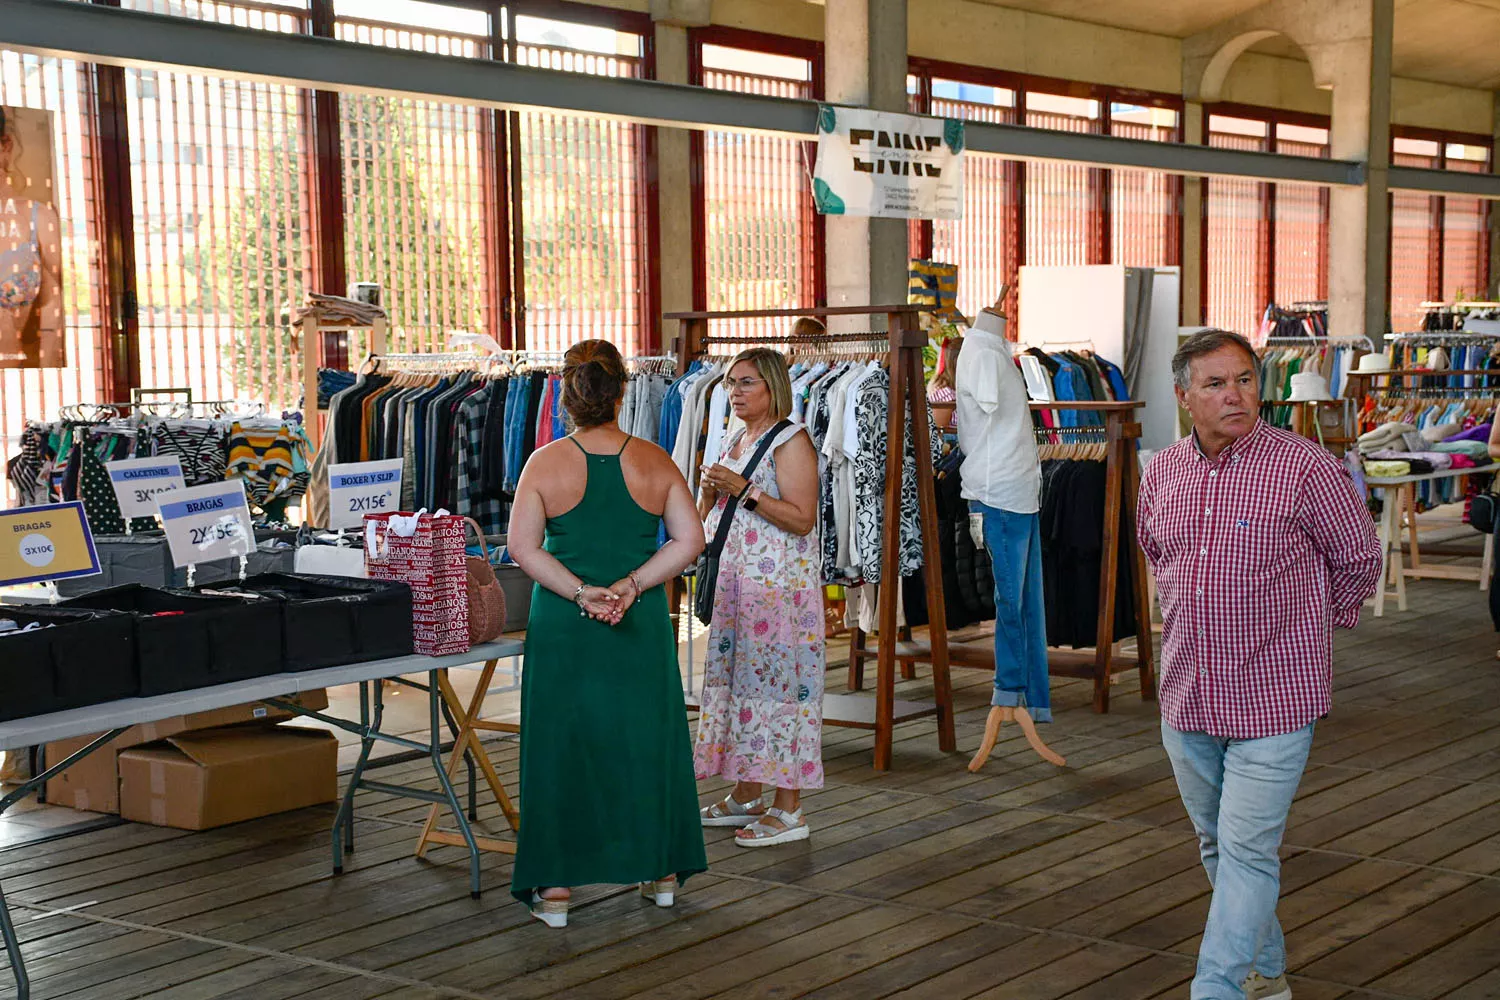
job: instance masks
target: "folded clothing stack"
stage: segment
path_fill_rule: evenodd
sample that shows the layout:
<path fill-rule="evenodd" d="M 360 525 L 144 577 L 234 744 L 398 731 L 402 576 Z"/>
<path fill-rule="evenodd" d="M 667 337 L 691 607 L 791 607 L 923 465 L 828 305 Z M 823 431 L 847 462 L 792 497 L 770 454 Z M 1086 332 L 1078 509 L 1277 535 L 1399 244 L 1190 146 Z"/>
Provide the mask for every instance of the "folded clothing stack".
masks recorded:
<path fill-rule="evenodd" d="M 1400 422 L 1389 422 L 1361 435 L 1358 439 L 1358 447 L 1362 455 L 1385 450 L 1407 450 L 1405 434 L 1417 431 L 1413 425 Z"/>
<path fill-rule="evenodd" d="M 1364 466 L 1364 471 L 1367 477 L 1376 479 L 1401 477 L 1411 474 L 1412 469 L 1410 463 L 1403 461 L 1367 461 Z"/>

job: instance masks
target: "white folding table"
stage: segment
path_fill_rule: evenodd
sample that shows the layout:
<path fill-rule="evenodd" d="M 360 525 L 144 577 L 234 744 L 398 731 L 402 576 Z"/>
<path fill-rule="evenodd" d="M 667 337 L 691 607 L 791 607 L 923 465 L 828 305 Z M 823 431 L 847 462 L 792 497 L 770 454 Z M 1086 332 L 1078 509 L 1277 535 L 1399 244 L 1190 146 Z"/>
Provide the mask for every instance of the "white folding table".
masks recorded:
<path fill-rule="evenodd" d="M 96 733 L 103 734 L 61 762 L 50 765 L 0 801 L 0 815 L 54 777 L 102 747 L 133 725 L 259 701 L 360 736 L 361 752 L 336 815 L 332 831 L 333 872 L 342 874 L 344 853 L 353 851 L 353 799 L 360 788 L 449 806 L 470 856 L 472 896 L 480 897 L 480 849 L 442 758 L 441 728 L 446 707 L 440 694 L 439 673 L 449 669 L 481 669 L 486 663 L 521 655 L 524 644 L 519 640 L 504 639 L 475 646 L 465 653 L 438 657 L 413 655 L 297 673 L 285 673 L 154 697 L 127 699 L 0 723 L 0 751 L 25 748 Z M 428 694 L 430 738 L 426 744 L 382 731 L 384 679 L 427 673 L 427 682 L 401 681 Z M 428 754 L 440 787 L 438 792 L 375 781 L 363 776 L 377 741 Z M 309 710 L 287 699 L 300 693 L 356 683 L 360 685 L 360 718 L 357 723 Z M 0 930 L 18 987 L 18 1000 L 29 1000 L 29 982 L 8 906 L 0 891 Z"/>
<path fill-rule="evenodd" d="M 1383 617 L 1387 597 L 1393 592 L 1400 611 L 1407 610 L 1405 579 L 1409 577 L 1431 576 L 1452 579 L 1474 579 L 1474 577 L 1457 575 L 1445 567 L 1432 567 L 1416 570 L 1406 568 L 1401 546 L 1402 495 L 1419 483 L 1479 474 L 1492 474 L 1500 472 L 1500 463 L 1493 463 L 1472 468 L 1442 470 L 1396 477 L 1365 477 L 1366 488 L 1381 491 L 1383 503 L 1378 532 L 1382 554 L 1382 571 L 1379 588 L 1374 598 L 1374 617 Z M 1493 554 L 1494 541 L 1492 536 L 1485 541 L 1484 558 L 1478 577 L 1481 589 L 1485 587 Z"/>

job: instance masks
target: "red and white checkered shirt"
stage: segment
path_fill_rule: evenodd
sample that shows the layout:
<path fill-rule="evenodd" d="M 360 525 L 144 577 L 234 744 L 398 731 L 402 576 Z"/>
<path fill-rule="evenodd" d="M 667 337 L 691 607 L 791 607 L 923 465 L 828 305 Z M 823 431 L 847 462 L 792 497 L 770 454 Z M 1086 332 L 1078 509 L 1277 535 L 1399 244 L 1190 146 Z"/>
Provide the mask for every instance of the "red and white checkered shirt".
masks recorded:
<path fill-rule="evenodd" d="M 1260 738 L 1296 731 L 1329 712 L 1331 702 L 1332 630 L 1356 626 L 1361 606 L 1377 587 L 1382 559 L 1372 519 L 1341 463 L 1316 443 L 1261 422 L 1212 461 L 1203 454 L 1193 434 L 1155 455 L 1144 473 L 1139 496 L 1138 536 L 1156 579 L 1164 621 L 1160 699 L 1163 718 L 1177 730 L 1240 739 Z"/>

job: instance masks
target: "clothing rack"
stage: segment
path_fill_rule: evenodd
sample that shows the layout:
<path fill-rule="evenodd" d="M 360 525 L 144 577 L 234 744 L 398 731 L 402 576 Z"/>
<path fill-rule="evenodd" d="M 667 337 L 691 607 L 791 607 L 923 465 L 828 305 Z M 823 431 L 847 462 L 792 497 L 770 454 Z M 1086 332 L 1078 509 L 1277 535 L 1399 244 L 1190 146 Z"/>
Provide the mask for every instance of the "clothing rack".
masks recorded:
<path fill-rule="evenodd" d="M 1307 335 L 1305 336 L 1271 336 L 1266 339 L 1266 346 L 1328 346 L 1337 347 L 1344 346 L 1361 347 L 1373 353 L 1375 349 L 1373 342 L 1366 334 L 1355 337 L 1346 337 L 1327 335 Z"/>
<path fill-rule="evenodd" d="M 923 351 L 929 339 L 919 326 L 918 314 L 935 311 L 931 306 L 893 305 L 734 312 L 692 312 L 667 314 L 664 318 L 678 321 L 681 330 L 673 342 L 681 374 L 714 343 L 797 347 L 879 338 L 889 351 L 890 365 L 885 493 L 886 518 L 882 538 L 882 582 L 879 593 L 877 619 L 882 641 L 878 656 L 877 687 L 874 700 L 850 695 L 824 695 L 824 724 L 874 731 L 873 764 L 877 771 L 890 769 L 894 726 L 913 719 L 936 716 L 939 749 L 946 754 L 956 750 L 937 520 L 934 472 L 930 450 L 920 445 L 930 439 L 923 379 Z M 915 448 L 919 514 L 925 556 L 923 570 L 927 594 L 933 685 L 933 703 L 896 701 L 897 598 L 900 585 L 900 517 L 890 513 L 900 510 L 907 420 L 919 446 Z M 713 321 L 768 318 L 792 321 L 799 317 L 874 316 L 887 316 L 888 334 L 824 334 L 812 336 L 709 338 L 708 327 Z"/>
<path fill-rule="evenodd" d="M 1032 414 L 1047 410 L 1089 411 L 1103 416 L 1104 424 L 1075 427 L 1033 428 L 1040 444 L 1046 435 L 1084 436 L 1105 445 L 1106 479 L 1099 604 L 1094 652 L 1049 649 L 1048 663 L 1050 675 L 1093 681 L 1093 710 L 1108 713 L 1112 675 L 1134 669 L 1139 672 L 1142 701 L 1156 700 L 1149 598 L 1146 589 L 1145 557 L 1136 540 L 1136 500 L 1139 490 L 1139 466 L 1136 443 L 1142 434 L 1134 411 L 1145 404 L 1139 401 L 1095 402 L 1031 402 Z M 1136 650 L 1134 661 L 1115 662 L 1114 646 L 1120 546 L 1128 545 L 1132 554 L 1132 584 L 1136 614 Z M 991 670 L 995 667 L 993 637 L 950 643 L 946 651 L 951 665 Z M 917 640 L 899 643 L 897 654 L 906 677 L 915 676 L 911 668 L 916 662 L 933 662 L 932 647 Z M 870 651 L 857 630 L 851 644 L 850 689 L 857 689 L 862 680 L 863 661 Z M 1089 455 L 1068 456 L 1087 460 Z"/>
<path fill-rule="evenodd" d="M 321 444 L 326 418 L 318 409 L 318 376 L 324 342 L 321 333 L 347 333 L 351 329 L 369 329 L 368 355 L 373 356 L 384 355 L 387 340 L 388 322 L 385 318 L 378 318 L 368 326 L 353 324 L 320 324 L 316 314 L 309 313 L 300 322 L 300 359 L 302 367 L 304 422 L 305 433 L 312 449 L 316 451 Z"/>

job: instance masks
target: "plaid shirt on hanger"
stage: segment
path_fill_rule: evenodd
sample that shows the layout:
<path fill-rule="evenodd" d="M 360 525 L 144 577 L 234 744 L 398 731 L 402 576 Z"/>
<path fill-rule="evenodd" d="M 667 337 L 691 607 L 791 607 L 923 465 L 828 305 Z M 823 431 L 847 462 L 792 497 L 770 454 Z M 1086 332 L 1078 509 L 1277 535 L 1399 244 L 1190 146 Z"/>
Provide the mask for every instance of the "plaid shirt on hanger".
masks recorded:
<path fill-rule="evenodd" d="M 459 405 L 455 423 L 455 439 L 457 447 L 456 510 L 461 515 L 474 518 L 486 535 L 498 535 L 506 532 L 505 502 L 500 499 L 475 499 L 480 490 L 487 413 L 494 387 L 492 383 L 471 394 Z M 491 442 L 489 447 L 500 448 L 501 442 Z"/>
<path fill-rule="evenodd" d="M 1212 461 L 1203 454 L 1193 434 L 1154 456 L 1142 479 L 1138 511 L 1138 537 L 1157 581 L 1164 623 L 1160 696 L 1163 719 L 1177 730 L 1240 739 L 1259 738 L 1293 732 L 1326 714 L 1331 707 L 1332 630 L 1356 626 L 1363 602 L 1374 593 L 1383 562 L 1372 519 L 1341 463 L 1314 442 L 1260 422 Z"/>

